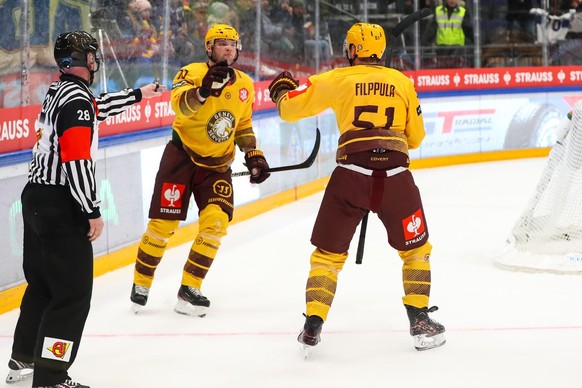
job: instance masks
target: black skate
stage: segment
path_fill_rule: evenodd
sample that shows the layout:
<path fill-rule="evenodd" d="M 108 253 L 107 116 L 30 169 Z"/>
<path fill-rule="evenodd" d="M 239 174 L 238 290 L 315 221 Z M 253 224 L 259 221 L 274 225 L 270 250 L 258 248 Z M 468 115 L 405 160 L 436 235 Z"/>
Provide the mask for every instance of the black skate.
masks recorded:
<path fill-rule="evenodd" d="M 133 284 L 131 292 L 130 300 L 133 302 L 132 306 L 132 310 L 136 315 L 142 307 L 146 305 L 148 298 L 149 292 L 149 288 L 144 286 L 140 286 L 135 284 Z"/>
<path fill-rule="evenodd" d="M 206 311 L 210 305 L 210 301 L 196 288 L 183 285 L 182 284 L 178 292 L 178 300 L 174 309 L 175 312 L 185 315 L 203 317 L 206 315 Z"/>
<path fill-rule="evenodd" d="M 445 330 L 444 326 L 429 317 L 428 314 L 437 311 L 438 307 L 434 306 L 430 308 L 425 307 L 421 308 L 414 307 L 409 305 L 405 305 L 410 322 L 410 333 L 414 340 L 414 345 L 416 349 L 420 351 L 430 349 L 444 345 L 446 341 L 444 334 Z"/>
<path fill-rule="evenodd" d="M 90 388 L 89 386 L 78 383 L 69 379 L 64 382 L 57 384 L 49 386 L 41 386 L 35 388 Z"/>
<path fill-rule="evenodd" d="M 323 320 L 322 318 L 316 315 L 312 315 L 310 316 L 306 316 L 306 318 L 303 330 L 300 332 L 297 338 L 298 342 L 302 345 L 303 350 L 305 359 L 307 359 L 309 355 L 310 350 L 320 342 L 320 334 L 322 330 Z"/>
<path fill-rule="evenodd" d="M 33 363 L 28 363 L 10 359 L 8 364 L 9 368 L 9 372 L 6 378 L 6 383 L 9 384 L 15 383 L 27 380 L 32 378 L 34 365 Z"/>

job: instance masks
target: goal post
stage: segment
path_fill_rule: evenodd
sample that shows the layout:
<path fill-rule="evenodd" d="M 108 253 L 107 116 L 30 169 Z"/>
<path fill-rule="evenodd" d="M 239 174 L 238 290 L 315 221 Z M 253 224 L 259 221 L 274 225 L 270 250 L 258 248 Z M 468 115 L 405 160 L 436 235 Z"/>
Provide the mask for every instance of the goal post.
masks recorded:
<path fill-rule="evenodd" d="M 496 265 L 506 269 L 537 272 L 572 273 L 582 274 L 582 100 L 576 103 L 572 112 L 564 119 L 556 136 L 557 140 L 550 153 L 547 162 L 533 194 L 512 229 L 504 250 L 494 258 Z"/>

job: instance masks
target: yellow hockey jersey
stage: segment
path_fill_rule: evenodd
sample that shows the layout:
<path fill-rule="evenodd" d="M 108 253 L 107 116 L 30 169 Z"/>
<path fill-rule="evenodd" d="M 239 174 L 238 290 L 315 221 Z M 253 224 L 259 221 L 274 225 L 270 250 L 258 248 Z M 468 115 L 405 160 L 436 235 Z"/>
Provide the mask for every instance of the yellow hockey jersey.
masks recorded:
<path fill-rule="evenodd" d="M 315 115 L 329 108 L 334 111 L 340 134 L 336 159 L 341 160 L 344 155 L 379 148 L 403 152 L 407 155 L 409 149 L 418 148 L 425 135 L 424 124 L 419 100 L 412 81 L 400 71 L 378 65 L 358 65 L 349 67 L 335 69 L 309 77 L 306 84 L 284 95 L 278 102 L 278 111 L 283 120 L 292 122 L 307 117 Z"/>
<path fill-rule="evenodd" d="M 189 91 L 193 91 L 201 86 L 203 78 L 208 70 L 208 65 L 204 63 L 192 63 L 183 67 L 176 75 L 173 81 L 171 96 L 172 107 L 176 115 L 172 128 L 178 133 L 185 149 L 195 164 L 203 167 L 220 171 L 226 171 L 235 158 L 235 146 L 256 148 L 256 139 L 252 127 L 252 113 L 254 97 L 254 86 L 251 78 L 243 72 L 235 69 L 235 76 L 223 90 L 219 97 L 209 96 L 202 105 L 196 100 L 194 104 L 186 98 Z"/>

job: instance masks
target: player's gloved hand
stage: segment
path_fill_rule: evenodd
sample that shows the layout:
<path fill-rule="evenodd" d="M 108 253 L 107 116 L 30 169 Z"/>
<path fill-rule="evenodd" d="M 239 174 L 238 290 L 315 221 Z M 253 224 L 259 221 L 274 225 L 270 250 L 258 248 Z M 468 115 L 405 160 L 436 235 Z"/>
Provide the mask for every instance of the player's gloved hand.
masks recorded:
<path fill-rule="evenodd" d="M 250 151 L 245 154 L 245 164 L 248 169 L 250 173 L 250 183 L 261 183 L 267 179 L 270 175 L 269 171 L 268 173 L 269 166 L 266 160 L 262 151 L 254 149 Z"/>
<path fill-rule="evenodd" d="M 270 84 L 268 88 L 270 93 L 270 97 L 273 102 L 277 103 L 278 98 L 280 93 L 284 91 L 292 90 L 296 89 L 299 85 L 299 81 L 294 79 L 292 74 L 288 71 L 284 71 L 277 76 Z"/>
<path fill-rule="evenodd" d="M 210 67 L 202 80 L 202 84 L 199 90 L 200 97 L 207 98 L 211 95 L 215 97 L 220 96 L 221 92 L 228 84 L 232 77 L 234 79 L 234 69 L 229 67 L 226 61 L 222 61 Z"/>

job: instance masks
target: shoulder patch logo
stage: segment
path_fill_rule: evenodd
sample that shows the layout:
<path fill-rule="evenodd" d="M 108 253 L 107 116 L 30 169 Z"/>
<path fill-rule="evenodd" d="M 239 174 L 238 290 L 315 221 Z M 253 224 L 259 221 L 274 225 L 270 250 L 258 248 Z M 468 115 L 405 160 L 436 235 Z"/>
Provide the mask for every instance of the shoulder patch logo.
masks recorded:
<path fill-rule="evenodd" d="M 245 88 L 241 88 L 239 92 L 239 98 L 242 102 L 246 101 L 249 97 L 249 93 L 247 89 Z"/>
<path fill-rule="evenodd" d="M 299 85 L 296 90 L 290 90 L 288 93 L 288 97 L 291 98 L 292 98 L 303 93 L 307 91 L 307 90 L 311 85 L 309 78 L 305 84 L 303 84 Z"/>

